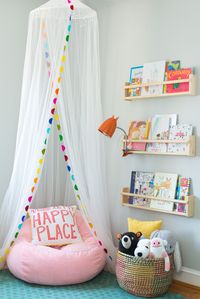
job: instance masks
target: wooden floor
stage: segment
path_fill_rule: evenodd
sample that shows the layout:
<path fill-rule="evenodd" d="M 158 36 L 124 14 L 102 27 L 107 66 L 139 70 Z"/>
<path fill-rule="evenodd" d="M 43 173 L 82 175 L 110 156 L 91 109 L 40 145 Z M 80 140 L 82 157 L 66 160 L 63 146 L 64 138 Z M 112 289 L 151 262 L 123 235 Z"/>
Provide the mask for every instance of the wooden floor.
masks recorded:
<path fill-rule="evenodd" d="M 174 281 L 170 289 L 170 291 L 174 292 L 175 293 L 183 295 L 186 299 L 200 299 L 200 288 L 198 287 L 193 286 L 189 284 L 183 283 L 178 281 Z"/>

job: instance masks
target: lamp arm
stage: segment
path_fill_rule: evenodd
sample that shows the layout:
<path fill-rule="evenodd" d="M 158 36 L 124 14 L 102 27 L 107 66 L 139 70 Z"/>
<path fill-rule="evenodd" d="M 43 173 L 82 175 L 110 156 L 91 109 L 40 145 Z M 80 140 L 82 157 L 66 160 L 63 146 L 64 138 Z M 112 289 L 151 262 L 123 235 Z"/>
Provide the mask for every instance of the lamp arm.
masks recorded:
<path fill-rule="evenodd" d="M 127 140 L 128 138 L 128 136 L 125 130 L 120 127 L 117 126 L 116 128 L 120 130 L 125 134 L 126 138 Z"/>

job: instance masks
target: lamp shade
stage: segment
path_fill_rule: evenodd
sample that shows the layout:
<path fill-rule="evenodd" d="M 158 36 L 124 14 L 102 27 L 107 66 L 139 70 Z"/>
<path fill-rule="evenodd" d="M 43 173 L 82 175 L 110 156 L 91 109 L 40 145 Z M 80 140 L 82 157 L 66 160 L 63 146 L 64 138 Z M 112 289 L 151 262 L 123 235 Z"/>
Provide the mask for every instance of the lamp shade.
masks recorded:
<path fill-rule="evenodd" d="M 118 117 L 115 118 L 113 115 L 111 118 L 109 118 L 102 123 L 98 130 L 105 135 L 111 138 L 113 135 L 117 127 L 117 123 Z"/>

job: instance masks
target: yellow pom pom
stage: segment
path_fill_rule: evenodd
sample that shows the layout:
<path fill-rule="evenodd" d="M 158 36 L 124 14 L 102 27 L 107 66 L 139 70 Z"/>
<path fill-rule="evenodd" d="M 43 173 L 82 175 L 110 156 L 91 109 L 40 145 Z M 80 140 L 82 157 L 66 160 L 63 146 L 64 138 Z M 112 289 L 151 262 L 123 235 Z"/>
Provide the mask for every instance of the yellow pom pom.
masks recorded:
<path fill-rule="evenodd" d="M 39 167 L 37 170 L 37 174 L 40 174 L 41 169 Z"/>
<path fill-rule="evenodd" d="M 59 117 L 56 113 L 55 118 L 55 120 L 58 121 L 59 119 Z"/>
<path fill-rule="evenodd" d="M 34 181 L 35 184 L 37 184 L 38 180 L 38 178 L 35 178 Z"/>
<path fill-rule="evenodd" d="M 66 56 L 64 54 L 62 57 L 62 62 L 65 62 L 66 60 Z"/>
<path fill-rule="evenodd" d="M 92 229 L 93 228 L 93 224 L 91 223 L 89 223 L 89 227 Z"/>
<path fill-rule="evenodd" d="M 8 255 L 10 252 L 10 248 L 9 248 L 5 250 L 5 255 Z"/>
<path fill-rule="evenodd" d="M 3 256 L 0 256 L 0 263 L 3 263 L 5 259 Z"/>
<path fill-rule="evenodd" d="M 40 165 L 42 165 L 43 161 L 43 159 L 40 159 L 39 162 Z"/>
<path fill-rule="evenodd" d="M 60 72 L 61 74 L 64 70 L 64 67 L 62 65 L 60 68 Z"/>

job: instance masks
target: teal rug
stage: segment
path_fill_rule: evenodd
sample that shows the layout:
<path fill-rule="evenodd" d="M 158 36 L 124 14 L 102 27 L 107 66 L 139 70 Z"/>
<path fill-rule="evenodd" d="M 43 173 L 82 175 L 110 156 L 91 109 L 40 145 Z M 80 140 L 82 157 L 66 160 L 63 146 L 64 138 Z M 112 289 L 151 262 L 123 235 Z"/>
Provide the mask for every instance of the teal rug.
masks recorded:
<path fill-rule="evenodd" d="M 50 299 L 63 299 L 67 298 L 72 299 L 118 299 L 133 299 L 138 297 L 131 295 L 120 289 L 117 283 L 115 276 L 111 274 L 106 272 L 102 272 L 99 276 L 92 280 L 88 282 L 82 284 L 69 286 L 62 286 L 56 287 L 44 286 L 29 284 L 17 279 L 8 271 L 0 271 L 0 298 L 3 299 Z M 181 295 L 169 294 L 161 298 L 164 299 L 184 299 Z"/>

